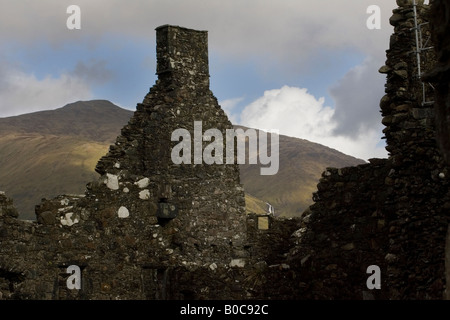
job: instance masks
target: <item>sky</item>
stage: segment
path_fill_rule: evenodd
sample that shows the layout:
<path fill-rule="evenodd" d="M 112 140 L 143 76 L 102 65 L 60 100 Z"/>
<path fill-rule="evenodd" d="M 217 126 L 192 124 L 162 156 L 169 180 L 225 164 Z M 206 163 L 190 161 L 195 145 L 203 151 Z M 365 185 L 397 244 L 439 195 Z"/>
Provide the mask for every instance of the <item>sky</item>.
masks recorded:
<path fill-rule="evenodd" d="M 319 143 L 364 160 L 387 157 L 383 137 L 379 102 L 384 94 L 385 75 L 378 73 L 378 69 L 384 65 L 393 28 L 388 22 L 396 5 L 396 0 L 276 0 L 90 0 L 0 0 L 0 118 L 43 110 L 55 109 L 78 100 L 106 99 L 125 109 L 135 110 L 156 80 L 156 67 L 155 28 L 167 24 L 208 31 L 210 82 L 212 91 L 233 123 L 260 129 L 279 130 L 280 134 L 296 137 Z M 66 10 L 71 4 L 80 7 L 80 29 L 68 29 L 67 24 L 73 13 Z M 379 6 L 380 29 L 367 28 L 368 20 L 374 23 L 374 12 L 367 9 L 372 5 Z"/>

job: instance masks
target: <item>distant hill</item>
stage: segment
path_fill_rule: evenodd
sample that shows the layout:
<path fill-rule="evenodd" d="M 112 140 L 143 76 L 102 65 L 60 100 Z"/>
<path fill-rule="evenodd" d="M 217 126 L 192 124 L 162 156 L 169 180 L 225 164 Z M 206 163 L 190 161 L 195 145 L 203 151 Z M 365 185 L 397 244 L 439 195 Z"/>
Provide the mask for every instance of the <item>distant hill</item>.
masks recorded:
<path fill-rule="evenodd" d="M 364 161 L 344 154 L 338 151 L 325 146 L 302 139 L 281 135 L 279 137 L 279 172 L 275 175 L 260 175 L 260 166 L 247 164 L 240 165 L 240 173 L 241 181 L 244 185 L 245 191 L 255 197 L 271 204 L 275 210 L 275 215 L 280 215 L 288 217 L 300 216 L 304 210 L 312 204 L 312 193 L 317 190 L 316 186 L 323 172 L 328 167 L 333 167 L 340 168 L 365 163 Z M 268 139 L 268 150 L 271 150 L 270 139 Z"/>
<path fill-rule="evenodd" d="M 134 112 L 120 108 L 108 101 L 101 100 L 75 102 L 55 110 L 37 112 L 13 117 L 0 118 L 0 190 L 5 191 L 13 199 L 22 219 L 35 219 L 34 212 L 34 206 L 40 203 L 42 198 L 52 198 L 60 194 L 79 194 L 84 193 L 86 183 L 97 179 L 98 175 L 94 170 L 96 164 L 100 157 L 106 154 L 110 145 L 120 133 L 120 129 L 127 123 Z"/>
<path fill-rule="evenodd" d="M 3 135 L 12 133 L 19 134 L 33 134 L 77 137 L 98 142 L 106 142 L 109 144 L 114 141 L 118 134 L 120 134 L 120 129 L 126 124 L 133 114 L 133 111 L 123 109 L 106 100 L 94 100 L 90 101 L 80 101 L 69 104 L 61 108 L 54 110 L 43 111 L 5 118 L 0 118 L 0 134 Z"/>
<path fill-rule="evenodd" d="M 87 183 L 98 178 L 98 174 L 93 171 L 99 158 L 107 153 L 110 144 L 114 143 L 122 128 L 133 115 L 133 111 L 123 109 L 106 100 L 77 101 L 55 110 L 44 111 L 0 119 L 0 189 L 12 197 L 22 219 L 35 219 L 34 206 L 40 203 L 41 198 L 52 198 L 61 194 L 83 194 Z M 279 138 L 280 164 L 279 172 L 272 176 L 261 176 L 257 165 L 240 165 L 241 177 L 246 193 L 247 211 L 261 213 L 267 211 L 267 201 L 274 206 L 276 215 L 291 216 L 299 216 L 312 202 L 312 195 L 322 172 L 328 167 L 341 167 L 357 165 L 365 162 L 324 146 L 304 140 L 281 135 Z"/>

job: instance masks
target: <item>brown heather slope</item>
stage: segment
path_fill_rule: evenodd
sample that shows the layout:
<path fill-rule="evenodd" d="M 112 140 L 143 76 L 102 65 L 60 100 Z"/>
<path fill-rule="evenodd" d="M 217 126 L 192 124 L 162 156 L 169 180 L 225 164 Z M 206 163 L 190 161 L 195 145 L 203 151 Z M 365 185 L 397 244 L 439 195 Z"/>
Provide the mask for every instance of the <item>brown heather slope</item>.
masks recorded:
<path fill-rule="evenodd" d="M 106 100 L 78 101 L 55 110 L 38 112 L 7 118 L 0 118 L 0 190 L 7 192 L 8 196 L 12 197 L 22 219 L 35 219 L 34 206 L 40 203 L 41 198 L 52 198 L 61 194 L 83 194 L 87 182 L 97 179 L 98 175 L 94 170 L 97 161 L 107 152 L 109 147 L 120 133 L 121 128 L 127 123 L 133 112 L 119 107 Z M 261 176 L 258 165 L 241 164 L 241 181 L 246 191 L 247 211 L 260 213 L 266 210 L 266 201 L 275 206 L 275 214 L 285 216 L 299 216 L 312 202 L 312 196 L 322 172 L 328 167 L 341 167 L 357 165 L 364 162 L 324 146 L 304 140 L 281 135 L 279 139 L 280 165 L 278 173 L 272 176 Z"/>
<path fill-rule="evenodd" d="M 302 139 L 281 135 L 279 137 L 279 172 L 275 175 L 260 175 L 260 166 L 245 164 L 240 166 L 241 175 L 241 183 L 243 183 L 246 191 L 257 198 L 269 203 L 275 208 L 275 215 L 281 215 L 287 217 L 300 216 L 304 210 L 312 204 L 312 195 L 317 189 L 316 187 L 321 175 L 327 167 L 334 167 L 339 168 L 356 165 L 364 163 L 364 161 L 344 154 L 338 151 L 325 146 Z M 271 150 L 270 139 L 268 139 L 268 150 Z"/>
<path fill-rule="evenodd" d="M 83 194 L 87 182 L 94 180 L 99 176 L 93 171 L 99 158 L 107 152 L 110 144 L 120 134 L 120 130 L 127 122 L 134 112 L 120 108 L 106 100 L 76 102 L 55 110 L 44 111 L 5 118 L 0 118 L 0 190 L 5 191 L 13 199 L 22 219 L 35 219 L 34 212 L 34 206 L 40 203 L 42 198 L 52 198 L 60 194 Z"/>

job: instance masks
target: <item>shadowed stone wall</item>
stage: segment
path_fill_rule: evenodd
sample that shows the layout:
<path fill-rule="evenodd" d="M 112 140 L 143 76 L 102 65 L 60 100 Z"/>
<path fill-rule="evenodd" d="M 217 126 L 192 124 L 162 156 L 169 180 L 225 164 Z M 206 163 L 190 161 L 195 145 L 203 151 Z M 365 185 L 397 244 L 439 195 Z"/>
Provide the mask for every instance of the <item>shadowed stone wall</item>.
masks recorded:
<path fill-rule="evenodd" d="M 0 225 L 1 234 L 0 277 L 4 276 L 5 298 L 65 299 L 70 298 L 117 299 L 179 298 L 184 295 L 169 285 L 174 269 L 189 272 L 203 268 L 210 271 L 230 269 L 230 265 L 245 266 L 249 258 L 246 249 L 246 224 L 244 190 L 239 181 L 239 164 L 194 164 L 195 142 L 199 140 L 200 152 L 211 142 L 201 136 L 209 129 L 216 129 L 226 138 L 226 129 L 232 129 L 232 125 L 209 88 L 209 76 L 207 46 L 207 32 L 167 25 L 157 28 L 157 80 L 115 142 L 97 164 L 96 171 L 101 175 L 99 179 L 88 184 L 84 195 L 76 196 L 64 195 L 51 200 L 45 200 L 36 207 L 37 223 L 18 221 L 11 200 L 4 199 Z M 190 163 L 174 164 L 171 151 L 180 141 L 171 137 L 175 129 L 186 129 L 191 139 L 183 142 L 191 146 Z M 69 265 L 77 265 L 82 269 L 83 290 L 68 290 L 65 281 L 69 275 L 65 271 Z M 196 138 L 194 120 L 201 123 L 200 138 Z M 188 295 L 197 294 L 196 284 L 190 283 L 191 288 Z"/>
<path fill-rule="evenodd" d="M 245 215 L 245 203 L 237 165 L 174 164 L 170 151 L 180 142 L 170 139 L 174 129 L 185 128 L 191 137 L 195 136 L 194 121 L 202 121 L 202 132 L 215 127 L 224 135 L 231 125 L 209 88 L 207 33 L 174 26 L 157 27 L 157 69 L 158 79 L 108 152 L 95 167 L 101 178 L 88 184 L 85 195 L 63 195 L 51 200 L 45 200 L 36 207 L 37 222 L 19 221 L 11 199 L 0 193 L 0 298 L 7 299 L 425 299 L 442 299 L 445 295 L 445 245 L 450 205 L 449 181 L 450 173 L 436 141 L 436 114 L 444 151 L 446 147 L 448 80 L 447 76 L 449 7 L 444 1 L 434 0 L 430 19 L 430 7 L 419 0 L 417 8 L 419 24 L 431 19 L 432 25 L 423 27 L 424 36 L 432 35 L 437 50 L 424 53 L 421 68 L 427 75 L 418 79 L 415 49 L 414 21 L 412 1 L 399 1 L 390 21 L 394 27 L 386 62 L 379 70 L 387 76 L 386 94 L 380 102 L 389 159 L 372 159 L 366 164 L 342 169 L 328 168 L 323 174 L 313 198 L 315 202 L 299 219 L 280 219 L 269 216 Z M 70 265 L 80 266 L 82 280 L 80 290 L 69 289 L 66 282 Z M 381 272 L 381 289 L 367 289 L 367 267 L 377 265 Z M 426 91 L 426 96 L 435 96 L 437 113 L 432 104 L 423 104 L 422 79 L 436 84 L 436 92 Z M 211 141 L 200 140 L 203 148 Z"/>
<path fill-rule="evenodd" d="M 397 1 L 400 7 L 394 10 L 390 22 L 394 27 L 386 62 L 379 71 L 387 75 L 386 94 L 381 100 L 380 105 L 389 159 L 371 159 L 369 164 L 350 168 L 336 169 L 330 168 L 324 173 L 314 197 L 315 203 L 302 221 L 303 228 L 297 232 L 297 246 L 291 253 L 291 265 L 295 265 L 307 286 L 301 296 L 308 298 L 337 299 L 442 299 L 445 288 L 444 261 L 445 253 L 445 237 L 447 230 L 450 199 L 448 178 L 450 173 L 437 146 L 433 104 L 423 103 L 422 81 L 418 76 L 414 25 L 414 8 L 411 1 Z M 365 284 L 369 276 L 366 272 L 370 265 L 377 265 L 381 271 L 381 290 L 369 290 Z M 430 70 L 436 60 L 432 49 L 421 54 L 421 72 Z M 428 21 L 430 7 L 418 1 L 417 10 L 418 25 Z M 429 25 L 424 25 L 421 30 L 424 39 L 430 36 Z M 433 100 L 433 90 L 426 86 L 426 95 Z M 313 279 L 308 285 L 307 278 Z"/>

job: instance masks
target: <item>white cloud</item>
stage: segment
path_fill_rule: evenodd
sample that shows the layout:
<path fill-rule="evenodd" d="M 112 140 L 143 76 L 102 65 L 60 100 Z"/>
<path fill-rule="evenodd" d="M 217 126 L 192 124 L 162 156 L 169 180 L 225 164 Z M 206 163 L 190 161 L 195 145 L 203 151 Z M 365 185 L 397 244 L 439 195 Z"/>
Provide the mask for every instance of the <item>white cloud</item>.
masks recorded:
<path fill-rule="evenodd" d="M 285 86 L 280 89 L 269 90 L 264 92 L 264 96 L 258 99 L 245 107 L 241 115 L 241 123 L 247 126 L 260 128 L 279 129 L 282 134 L 297 136 L 306 136 L 312 140 L 320 140 L 330 131 L 335 127 L 330 121 L 334 111 L 329 107 L 323 107 L 324 100 L 322 97 L 318 100 L 304 89 L 293 87 Z"/>
<path fill-rule="evenodd" d="M 384 147 L 378 146 L 381 133 L 371 127 L 365 131 L 356 132 L 353 136 L 336 135 L 334 132 L 338 124 L 333 118 L 335 110 L 329 107 L 324 105 L 324 98 L 317 99 L 306 91 L 308 89 L 285 86 L 280 89 L 269 90 L 264 92 L 264 96 L 259 98 L 244 108 L 241 117 L 241 124 L 253 128 L 278 129 L 281 134 L 300 138 L 325 145 L 345 153 L 365 160 L 376 157 L 387 157 Z"/>
<path fill-rule="evenodd" d="M 47 109 L 53 109 L 58 108 L 70 102 L 81 100 L 88 100 L 93 98 L 91 91 L 87 84 L 81 78 L 68 74 L 62 74 L 56 78 L 48 76 L 42 79 L 38 79 L 35 75 L 26 73 L 19 69 L 5 65 L 0 67 L 0 116 L 5 117 Z"/>
<path fill-rule="evenodd" d="M 239 122 L 239 114 L 235 112 L 235 110 L 239 103 L 243 101 L 244 97 L 239 97 L 237 98 L 233 98 L 224 100 L 219 102 L 220 105 L 227 115 L 232 124 L 235 124 Z"/>

